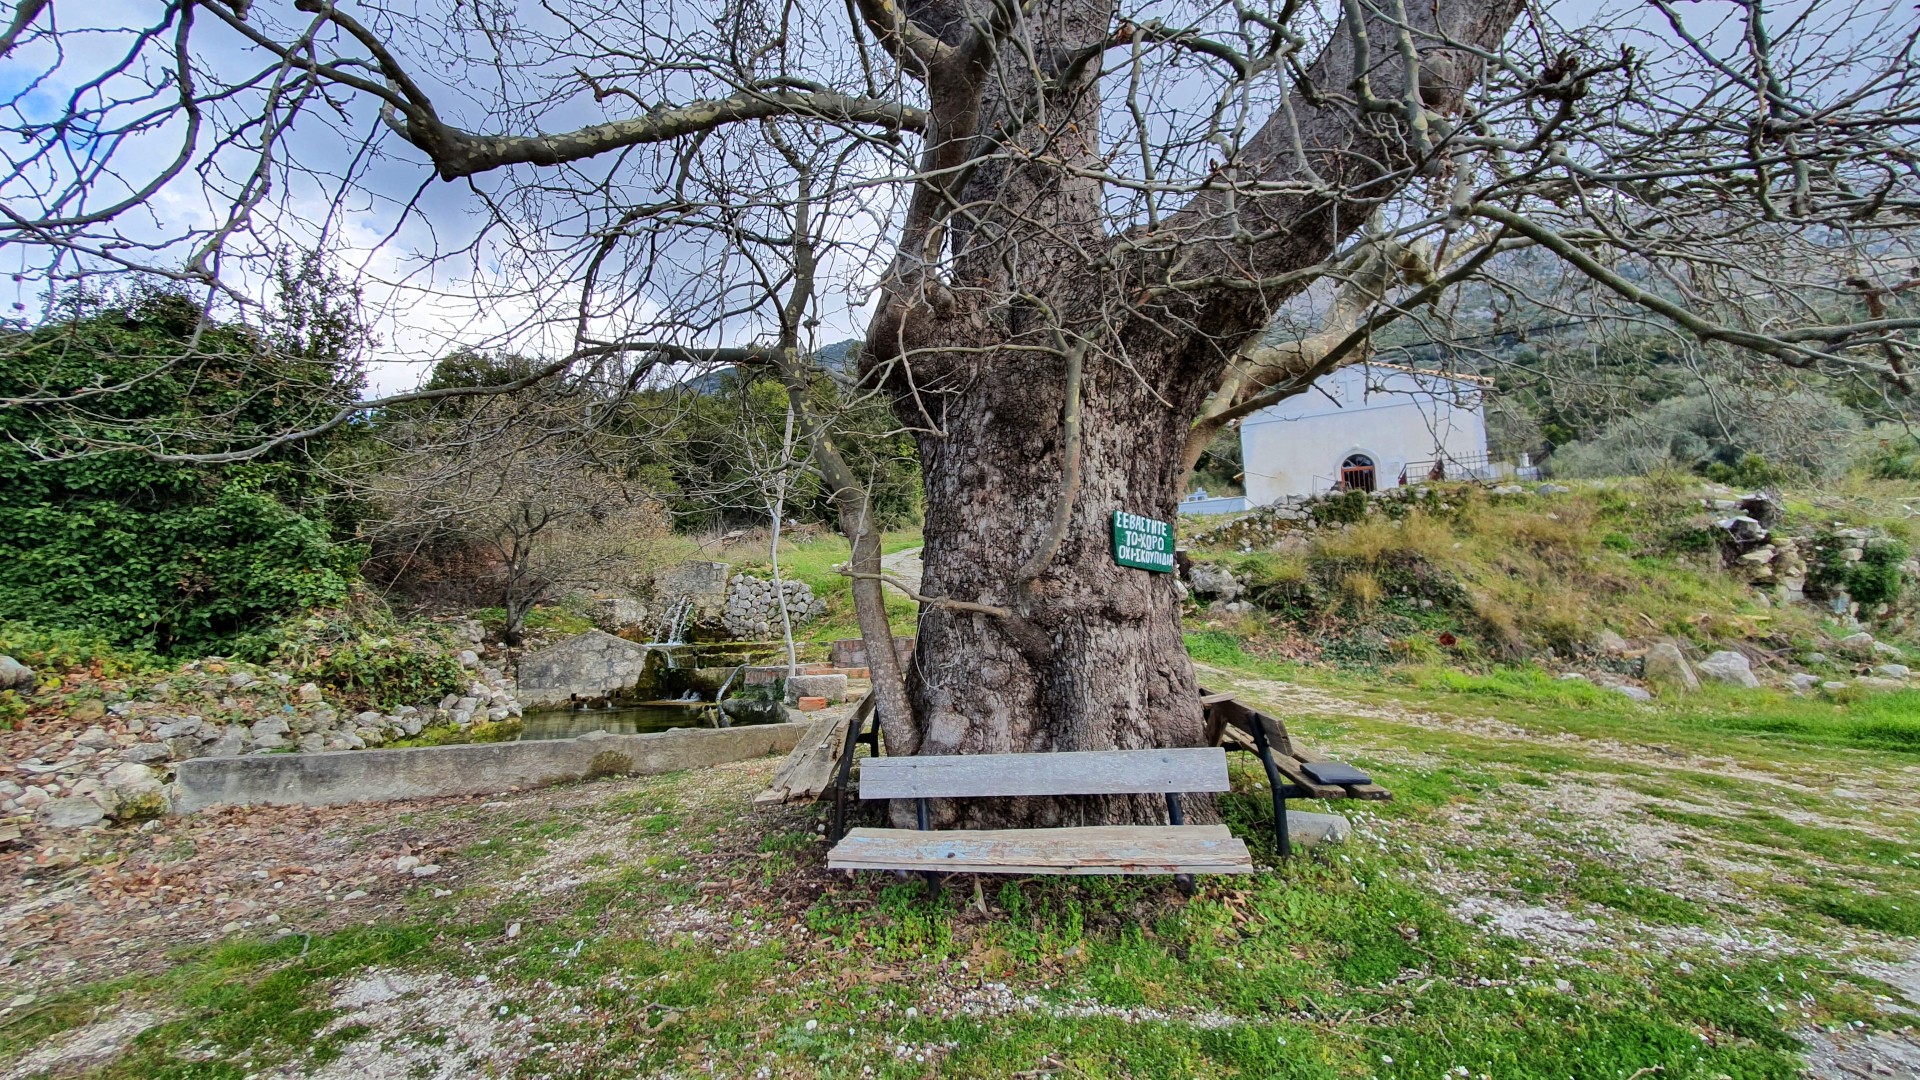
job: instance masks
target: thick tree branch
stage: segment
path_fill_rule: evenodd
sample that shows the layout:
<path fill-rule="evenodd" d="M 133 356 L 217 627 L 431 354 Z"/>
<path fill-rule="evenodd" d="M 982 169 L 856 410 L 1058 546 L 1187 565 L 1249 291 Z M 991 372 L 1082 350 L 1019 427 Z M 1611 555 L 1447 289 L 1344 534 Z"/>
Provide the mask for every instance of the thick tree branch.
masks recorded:
<path fill-rule="evenodd" d="M 778 118 L 813 119 L 919 132 L 930 122 L 925 111 L 893 101 L 822 90 L 774 90 L 746 92 L 676 107 L 657 107 L 643 117 L 587 126 L 567 133 L 533 136 L 478 135 L 435 122 L 424 124 L 411 117 L 399 133 L 430 156 L 442 178 L 451 180 L 518 164 L 553 165 L 586 159 L 615 149 L 668 141 L 748 121 Z"/>
<path fill-rule="evenodd" d="M 0 33 L 0 58 L 7 56 L 13 49 L 21 36 L 50 4 L 50 0 L 20 0 L 4 33 Z"/>

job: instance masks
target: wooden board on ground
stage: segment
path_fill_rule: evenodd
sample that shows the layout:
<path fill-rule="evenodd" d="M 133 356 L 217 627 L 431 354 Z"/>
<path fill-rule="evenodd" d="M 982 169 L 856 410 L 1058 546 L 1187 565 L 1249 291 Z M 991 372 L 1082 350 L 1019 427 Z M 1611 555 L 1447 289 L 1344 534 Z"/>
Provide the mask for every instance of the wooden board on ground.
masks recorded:
<path fill-rule="evenodd" d="M 1224 751 L 1217 747 L 1171 749 L 869 758 L 862 767 L 859 791 L 862 799 L 1068 795 L 1145 794 L 1227 791 L 1230 786 Z"/>
<path fill-rule="evenodd" d="M 1253 865 L 1243 842 L 1231 836 L 1225 825 L 1188 826 L 1105 826 L 1043 829 L 926 831 L 864 828 L 854 829 L 828 854 L 828 866 L 834 869 L 991 873 L 1091 875 L 1169 873 L 1194 874 L 1252 873 Z"/>
<path fill-rule="evenodd" d="M 815 719 L 785 760 L 768 788 L 754 798 L 755 805 L 768 805 L 816 799 L 834 784 L 839 757 L 845 746 L 848 724 L 853 723 L 863 724 L 873 710 L 873 698 L 869 693 L 849 712 L 836 716 L 825 716 Z"/>

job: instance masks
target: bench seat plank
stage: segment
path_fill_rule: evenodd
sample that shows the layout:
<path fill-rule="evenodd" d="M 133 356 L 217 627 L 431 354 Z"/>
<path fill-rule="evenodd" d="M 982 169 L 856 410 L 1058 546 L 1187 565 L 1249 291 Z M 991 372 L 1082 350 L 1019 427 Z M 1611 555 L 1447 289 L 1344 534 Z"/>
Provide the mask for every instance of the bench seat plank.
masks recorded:
<path fill-rule="evenodd" d="M 854 828 L 827 856 L 831 869 L 1074 875 L 1155 874 L 1229 874 L 1254 872 L 1245 844 L 1220 825 L 1187 826 L 1101 826 L 1070 828 L 926 831 L 872 828 Z"/>
<path fill-rule="evenodd" d="M 861 799 L 1140 794 L 1223 792 L 1231 788 L 1224 752 L 1218 746 L 1174 749 L 895 757 L 869 758 L 862 762 L 859 791 Z"/>

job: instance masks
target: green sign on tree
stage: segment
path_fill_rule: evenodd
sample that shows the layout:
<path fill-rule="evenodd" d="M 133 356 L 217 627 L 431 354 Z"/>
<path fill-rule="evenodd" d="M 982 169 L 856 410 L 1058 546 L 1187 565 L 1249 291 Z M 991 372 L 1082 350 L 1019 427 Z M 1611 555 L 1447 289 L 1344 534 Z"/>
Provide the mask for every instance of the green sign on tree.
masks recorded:
<path fill-rule="evenodd" d="M 1116 563 L 1124 566 L 1159 572 L 1172 572 L 1174 568 L 1174 531 L 1172 523 L 1143 517 L 1122 511 L 1114 511 L 1112 524 Z"/>

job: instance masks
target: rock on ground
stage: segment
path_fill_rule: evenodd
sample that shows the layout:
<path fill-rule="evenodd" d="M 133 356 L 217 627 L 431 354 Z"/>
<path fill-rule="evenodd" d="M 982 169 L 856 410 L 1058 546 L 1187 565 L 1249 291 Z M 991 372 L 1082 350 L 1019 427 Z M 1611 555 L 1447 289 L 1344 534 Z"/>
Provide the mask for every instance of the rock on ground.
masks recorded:
<path fill-rule="evenodd" d="M 1844 637 L 1836 644 L 1839 650 L 1850 655 L 1865 657 L 1873 654 L 1876 641 L 1871 634 L 1861 631 Z"/>
<path fill-rule="evenodd" d="M 1643 659 L 1643 679 L 1659 688 L 1693 692 L 1701 688 L 1698 679 L 1676 645 L 1669 642 L 1661 642 L 1651 647 Z"/>
<path fill-rule="evenodd" d="M 106 817 L 101 806 L 91 798 L 74 796 L 52 799 L 40 805 L 35 814 L 36 821 L 49 827 L 63 829 L 82 828 L 98 824 Z"/>
<path fill-rule="evenodd" d="M 117 767 L 105 775 L 103 795 L 107 812 L 118 820 L 126 820 L 159 817 L 167 813 L 171 808 L 165 787 L 156 773 L 146 765 L 128 762 Z"/>
<path fill-rule="evenodd" d="M 1750 661 L 1742 654 L 1728 650 L 1714 652 L 1697 666 L 1698 673 L 1722 683 L 1747 688 L 1754 688 L 1761 685 L 1751 669 Z"/>

